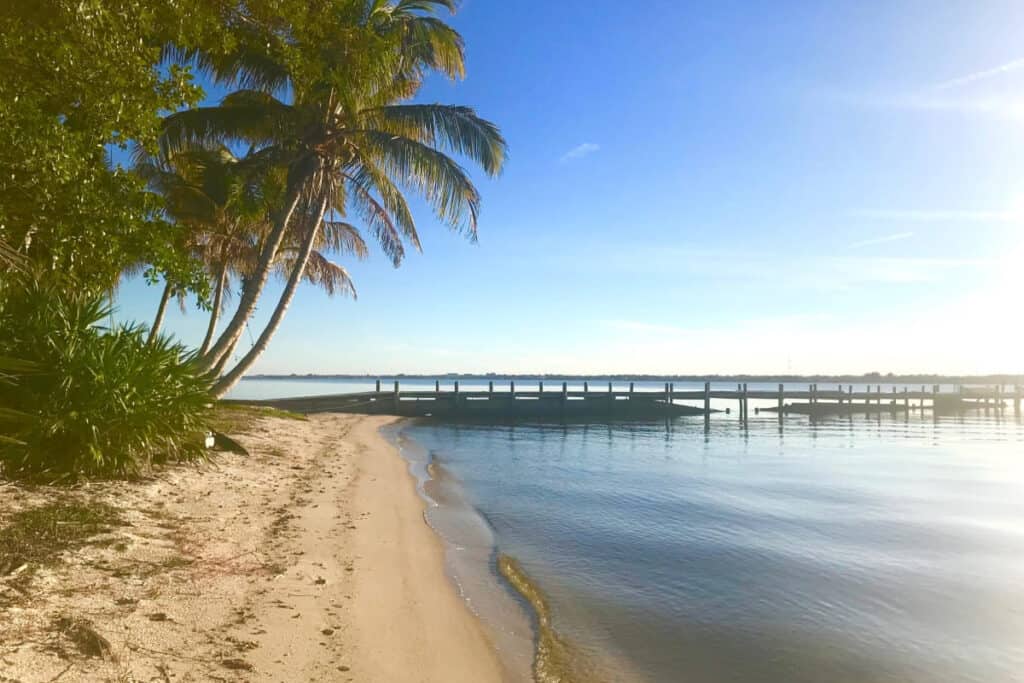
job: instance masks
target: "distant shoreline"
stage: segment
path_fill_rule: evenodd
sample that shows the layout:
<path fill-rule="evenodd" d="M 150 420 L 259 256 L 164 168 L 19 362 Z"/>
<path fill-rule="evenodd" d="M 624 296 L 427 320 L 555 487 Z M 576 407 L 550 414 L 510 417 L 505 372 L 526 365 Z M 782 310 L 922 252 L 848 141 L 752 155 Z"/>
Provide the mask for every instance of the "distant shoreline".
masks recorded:
<path fill-rule="evenodd" d="M 959 376 L 951 375 L 918 374 L 904 375 L 891 374 L 833 375 L 724 375 L 720 374 L 700 375 L 555 374 L 551 373 L 525 374 L 485 373 L 445 373 L 431 374 L 383 373 L 379 374 L 258 374 L 245 376 L 243 380 L 362 380 L 373 381 L 380 379 L 434 380 L 439 379 L 464 380 L 470 379 L 489 380 L 574 380 L 632 381 L 721 382 L 727 381 L 766 382 L 827 382 L 883 384 L 899 383 L 950 384 L 1024 384 L 1024 374 L 968 375 Z"/>

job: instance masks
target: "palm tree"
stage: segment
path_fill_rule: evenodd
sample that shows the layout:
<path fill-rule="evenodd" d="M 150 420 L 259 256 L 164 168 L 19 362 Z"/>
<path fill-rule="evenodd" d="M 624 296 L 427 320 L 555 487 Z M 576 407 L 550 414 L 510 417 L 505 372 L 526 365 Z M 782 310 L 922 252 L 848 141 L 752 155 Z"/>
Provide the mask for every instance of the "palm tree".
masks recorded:
<path fill-rule="evenodd" d="M 186 228 L 185 248 L 208 269 L 214 288 L 210 318 L 204 348 L 212 339 L 232 274 L 241 274 L 252 267 L 252 240 L 262 230 L 265 219 L 262 180 L 259 169 L 253 169 L 242 162 L 226 147 L 222 145 L 210 148 L 198 147 L 161 159 L 148 157 L 141 152 L 137 153 L 135 170 L 164 201 L 164 213 L 176 223 Z M 167 278 L 154 322 L 150 329 L 150 339 L 154 340 L 160 329 L 168 302 L 173 296 L 184 297 L 185 290 Z"/>
<path fill-rule="evenodd" d="M 416 94 L 426 74 L 435 70 L 455 79 L 464 73 L 462 38 L 433 14 L 439 8 L 454 9 L 452 0 L 349 0 L 350 21 L 337 27 L 336 42 L 294 47 L 322 68 L 311 78 L 290 72 L 286 62 L 274 62 L 267 56 L 239 55 L 234 64 L 207 62 L 201 64 L 217 78 L 257 86 L 232 93 L 218 106 L 179 112 L 166 120 L 161 144 L 165 154 L 215 143 L 245 143 L 255 147 L 250 159 L 287 168 L 286 190 L 253 272 L 244 281 L 238 308 L 222 334 L 201 361 L 209 369 L 224 367 L 251 316 L 293 222 L 303 237 L 282 295 L 260 340 L 214 387 L 218 397 L 227 392 L 255 362 L 280 323 L 311 260 L 313 249 L 327 215 L 343 219 L 353 212 L 366 224 L 396 266 L 404 257 L 404 239 L 419 249 L 418 233 L 403 191 L 413 190 L 429 201 L 440 220 L 475 239 L 480 197 L 467 173 L 447 152 L 468 158 L 491 177 L 501 172 L 507 147 L 496 127 L 469 108 L 436 104 L 400 104 Z M 275 96 L 285 86 L 293 94 L 290 103 Z"/>
<path fill-rule="evenodd" d="M 352 255 L 361 260 L 368 256 L 368 248 L 356 226 L 340 221 L 328 221 L 320 223 L 320 229 L 316 231 L 317 217 L 307 217 L 303 220 L 294 222 L 294 226 L 304 226 L 306 231 L 290 229 L 276 261 L 274 271 L 277 276 L 286 281 L 286 289 L 292 277 L 296 277 L 322 290 L 329 296 L 339 295 L 357 298 L 356 288 L 346 269 L 328 258 L 324 251 Z M 288 300 L 276 307 L 271 320 L 245 356 L 255 359 L 264 351 L 283 318 L 296 288 L 294 282 L 288 290 L 290 294 Z M 307 241 L 310 229 L 314 229 L 313 249 L 309 251 L 304 269 L 299 267 L 299 262 L 303 257 L 303 246 Z M 230 359 L 226 353 L 213 369 L 219 374 Z"/>

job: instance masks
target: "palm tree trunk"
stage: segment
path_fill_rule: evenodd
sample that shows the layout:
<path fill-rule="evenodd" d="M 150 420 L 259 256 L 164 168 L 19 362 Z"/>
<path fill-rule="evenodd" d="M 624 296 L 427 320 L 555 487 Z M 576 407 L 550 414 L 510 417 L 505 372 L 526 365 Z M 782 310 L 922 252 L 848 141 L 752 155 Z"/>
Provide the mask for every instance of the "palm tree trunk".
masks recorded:
<path fill-rule="evenodd" d="M 207 370 L 214 368 L 233 347 L 242 333 L 245 324 L 255 311 L 258 300 L 269 277 L 270 271 L 285 235 L 287 227 L 300 202 L 304 183 L 298 183 L 293 193 L 293 197 L 286 212 L 274 227 L 265 244 L 253 275 L 244 281 L 239 305 L 235 313 L 216 343 L 199 361 L 200 369 Z"/>
<path fill-rule="evenodd" d="M 311 227 L 301 246 L 297 259 L 277 305 L 270 319 L 255 344 L 237 364 L 214 385 L 212 393 L 216 399 L 221 398 L 231 390 L 264 352 L 283 319 L 305 272 L 306 267 L 325 214 L 327 205 L 327 198 L 323 198 L 315 223 Z"/>
<path fill-rule="evenodd" d="M 219 270 L 219 275 L 212 304 L 212 309 L 207 331 L 199 351 L 200 356 L 205 355 L 210 348 L 219 318 L 223 301 L 223 295 L 226 284 L 227 276 L 227 265 L 225 261 L 221 266 Z"/>
<path fill-rule="evenodd" d="M 153 343 L 159 333 L 162 326 L 166 311 L 167 305 L 171 297 L 172 291 L 171 283 L 167 281 L 160 300 L 155 318 L 150 330 L 147 343 Z"/>

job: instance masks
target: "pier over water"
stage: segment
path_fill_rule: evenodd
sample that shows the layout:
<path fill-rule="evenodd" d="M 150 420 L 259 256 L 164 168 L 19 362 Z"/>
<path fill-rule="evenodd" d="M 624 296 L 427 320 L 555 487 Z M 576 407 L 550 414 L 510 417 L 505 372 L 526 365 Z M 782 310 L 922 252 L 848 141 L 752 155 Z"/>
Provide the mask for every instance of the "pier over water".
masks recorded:
<path fill-rule="evenodd" d="M 953 414 L 970 410 L 1012 410 L 1020 416 L 1022 401 L 1022 386 L 894 386 L 810 385 L 779 384 L 776 388 L 749 388 L 744 382 L 726 390 L 705 381 L 703 388 L 678 390 L 672 381 L 652 390 L 649 382 L 638 388 L 635 383 L 582 383 L 582 387 L 563 382 L 552 385 L 539 380 L 528 389 L 516 388 L 516 382 L 488 382 L 486 388 L 462 389 L 459 380 L 445 386 L 437 380 L 432 390 L 421 386 L 403 389 L 399 380 L 387 385 L 378 380 L 373 391 L 244 402 L 304 413 L 323 413 L 327 412 L 446 418 L 587 418 L 642 419 L 702 414 L 709 421 L 714 414 L 737 411 L 741 420 L 749 418 L 752 402 L 756 413 L 776 413 L 781 421 L 788 414 L 819 416 L 929 411 L 936 415 Z"/>

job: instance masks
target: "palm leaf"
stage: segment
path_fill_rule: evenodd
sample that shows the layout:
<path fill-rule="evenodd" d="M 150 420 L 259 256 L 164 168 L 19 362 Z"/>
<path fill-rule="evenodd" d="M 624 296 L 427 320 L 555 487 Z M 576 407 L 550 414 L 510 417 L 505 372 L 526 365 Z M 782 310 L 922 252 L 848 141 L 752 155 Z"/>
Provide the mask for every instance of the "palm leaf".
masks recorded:
<path fill-rule="evenodd" d="M 382 170 L 402 184 L 415 190 L 431 204 L 437 217 L 459 231 L 466 230 L 475 241 L 480 204 L 480 195 L 463 168 L 447 155 L 425 144 L 405 137 L 378 131 L 366 131 L 359 133 L 365 148 L 377 159 Z"/>
<path fill-rule="evenodd" d="M 478 116 L 471 107 L 434 104 L 418 105 L 397 105 L 381 107 L 361 112 L 361 118 L 377 130 L 389 132 L 435 147 L 442 147 L 477 162 L 488 175 L 495 176 L 501 172 L 507 153 L 507 144 L 496 125 Z"/>
<path fill-rule="evenodd" d="M 357 299 L 357 294 L 354 284 L 345 268 L 329 260 L 317 251 L 313 251 L 306 265 L 305 274 L 306 280 L 323 290 L 330 296 L 339 294 Z"/>
<path fill-rule="evenodd" d="M 341 221 L 324 221 L 318 239 L 318 245 L 326 248 L 334 252 L 351 254 L 362 260 L 368 256 L 368 248 L 359 231 L 354 225 Z"/>

